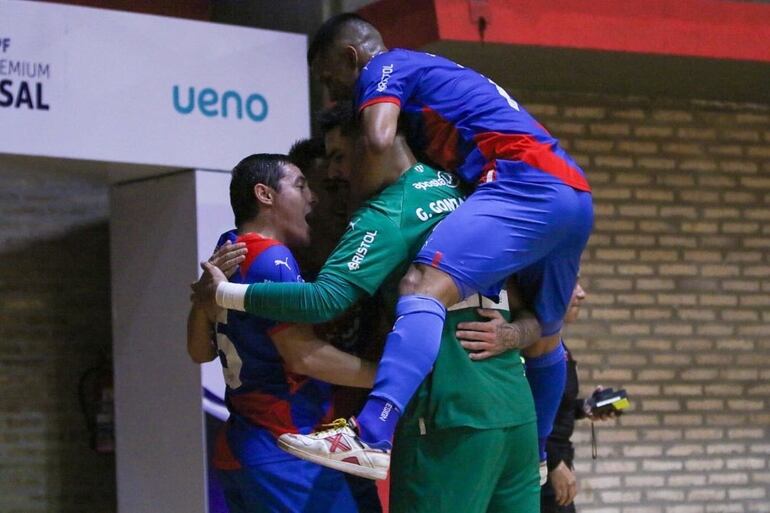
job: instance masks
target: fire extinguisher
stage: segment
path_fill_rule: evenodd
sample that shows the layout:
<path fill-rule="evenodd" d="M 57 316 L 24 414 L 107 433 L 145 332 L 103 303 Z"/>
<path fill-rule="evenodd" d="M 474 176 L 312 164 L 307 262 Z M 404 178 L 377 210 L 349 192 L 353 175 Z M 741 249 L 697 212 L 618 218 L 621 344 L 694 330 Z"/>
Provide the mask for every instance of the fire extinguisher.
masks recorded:
<path fill-rule="evenodd" d="M 112 368 L 109 362 L 88 369 L 84 372 L 79 382 L 78 393 L 81 407 L 90 437 L 90 446 L 99 453 L 111 453 L 115 450 L 114 427 L 114 401 Z"/>

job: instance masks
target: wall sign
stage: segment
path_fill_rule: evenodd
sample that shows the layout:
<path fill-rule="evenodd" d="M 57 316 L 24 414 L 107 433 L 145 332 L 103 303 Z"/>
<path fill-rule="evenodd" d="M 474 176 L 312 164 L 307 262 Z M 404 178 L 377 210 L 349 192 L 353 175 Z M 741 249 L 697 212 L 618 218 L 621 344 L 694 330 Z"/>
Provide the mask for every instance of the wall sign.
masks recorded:
<path fill-rule="evenodd" d="M 163 17 L 37 2 L 0 0 L 0 153 L 197 168 L 230 170 L 243 156 L 258 152 L 286 152 L 294 141 L 309 134 L 308 70 L 305 59 L 306 36 Z"/>

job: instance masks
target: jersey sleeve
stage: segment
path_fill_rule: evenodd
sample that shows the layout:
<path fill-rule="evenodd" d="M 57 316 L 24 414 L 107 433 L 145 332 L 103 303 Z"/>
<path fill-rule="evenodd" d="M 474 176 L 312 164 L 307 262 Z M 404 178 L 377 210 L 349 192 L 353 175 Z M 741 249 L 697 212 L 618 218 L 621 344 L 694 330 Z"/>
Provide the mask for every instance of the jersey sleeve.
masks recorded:
<path fill-rule="evenodd" d="M 374 294 L 394 270 L 409 258 L 408 248 L 399 227 L 386 216 L 372 210 L 362 209 L 354 215 L 347 230 L 321 270 L 320 275 L 333 275 L 358 287 L 370 295 Z"/>
<path fill-rule="evenodd" d="M 394 103 L 402 107 L 412 94 L 422 71 L 421 67 L 411 58 L 409 53 L 399 50 L 392 50 L 376 56 L 363 68 L 356 83 L 356 107 L 359 112 L 371 105 L 384 102 Z"/>
<path fill-rule="evenodd" d="M 228 231 L 221 234 L 215 246 L 214 251 L 216 251 L 222 246 L 228 242 L 232 243 L 236 243 L 238 235 L 237 234 L 237 229 L 233 229 Z"/>

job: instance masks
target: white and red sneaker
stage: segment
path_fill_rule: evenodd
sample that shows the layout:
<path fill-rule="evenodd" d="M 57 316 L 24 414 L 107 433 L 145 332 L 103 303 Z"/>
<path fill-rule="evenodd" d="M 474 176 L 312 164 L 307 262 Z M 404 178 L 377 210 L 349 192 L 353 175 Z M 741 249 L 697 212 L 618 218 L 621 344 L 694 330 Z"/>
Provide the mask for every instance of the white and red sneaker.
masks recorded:
<path fill-rule="evenodd" d="M 358 427 L 354 418 L 349 421 L 342 419 L 337 419 L 331 424 L 329 429 L 305 435 L 299 434 L 283 434 L 278 439 L 278 446 L 282 449 L 301 459 L 309 461 L 344 472 L 365 478 L 379 480 L 386 479 L 390 463 L 391 455 L 390 448 L 377 448 L 361 440 L 357 432 Z"/>

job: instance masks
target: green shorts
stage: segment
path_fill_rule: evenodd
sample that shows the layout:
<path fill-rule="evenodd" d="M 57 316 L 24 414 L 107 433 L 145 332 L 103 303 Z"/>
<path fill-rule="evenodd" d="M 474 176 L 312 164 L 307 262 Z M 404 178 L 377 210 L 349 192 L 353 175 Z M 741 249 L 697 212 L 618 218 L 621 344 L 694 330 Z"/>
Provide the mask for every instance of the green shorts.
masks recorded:
<path fill-rule="evenodd" d="M 540 495 L 536 423 L 532 422 L 519 426 L 496 429 L 451 428 L 432 431 L 425 435 L 398 433 L 394 442 L 391 472 L 390 513 L 540 513 Z"/>

